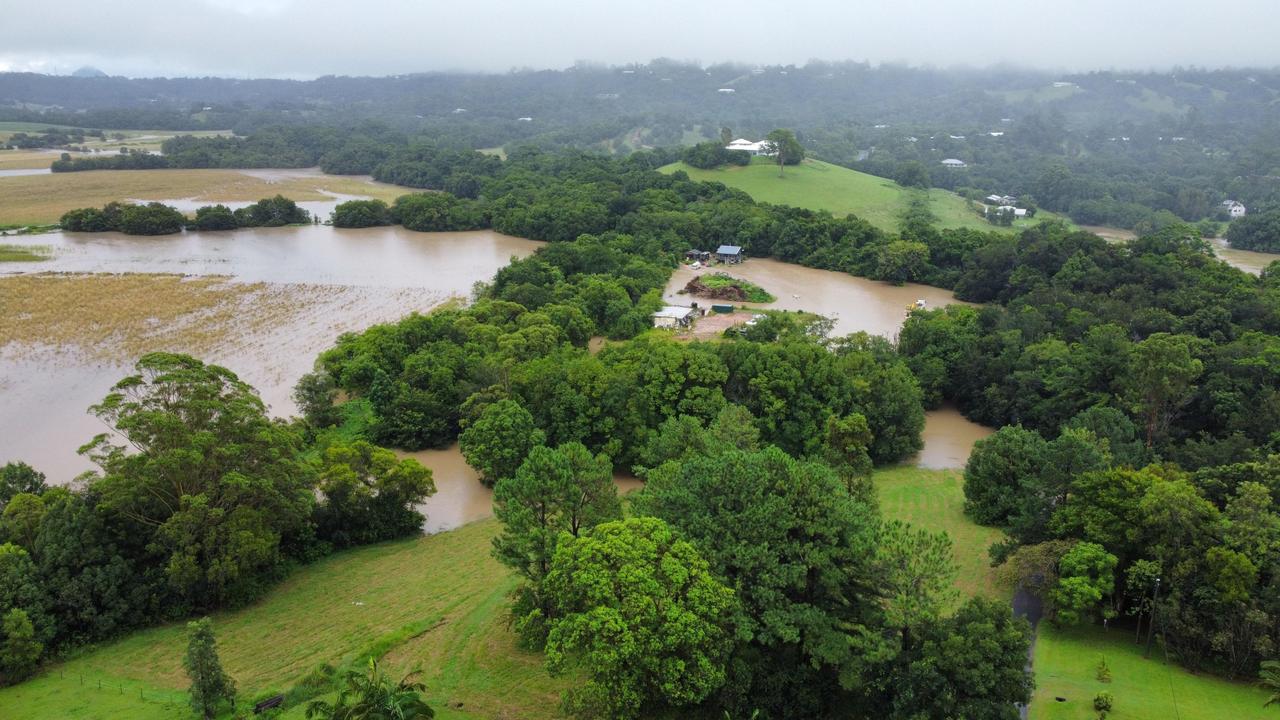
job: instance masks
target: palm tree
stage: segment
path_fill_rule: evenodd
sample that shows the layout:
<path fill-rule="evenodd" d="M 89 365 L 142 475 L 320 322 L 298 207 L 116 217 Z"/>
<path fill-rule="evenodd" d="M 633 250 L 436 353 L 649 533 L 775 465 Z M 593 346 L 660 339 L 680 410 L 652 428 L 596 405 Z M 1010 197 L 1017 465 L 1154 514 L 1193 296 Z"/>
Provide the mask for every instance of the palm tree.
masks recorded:
<path fill-rule="evenodd" d="M 420 696 L 425 689 L 425 684 L 410 681 L 416 671 L 405 676 L 397 683 L 393 683 L 379 668 L 376 660 L 370 658 L 367 673 L 356 671 L 347 672 L 344 680 L 345 686 L 339 693 L 333 705 L 320 699 L 307 705 L 306 716 L 308 720 L 428 720 L 434 717 L 434 712 Z"/>
<path fill-rule="evenodd" d="M 1271 692 L 1271 694 L 1263 706 L 1266 707 L 1276 703 L 1280 703 L 1280 661 L 1272 660 L 1261 662 L 1261 667 L 1259 672 L 1260 684 L 1267 690 Z"/>

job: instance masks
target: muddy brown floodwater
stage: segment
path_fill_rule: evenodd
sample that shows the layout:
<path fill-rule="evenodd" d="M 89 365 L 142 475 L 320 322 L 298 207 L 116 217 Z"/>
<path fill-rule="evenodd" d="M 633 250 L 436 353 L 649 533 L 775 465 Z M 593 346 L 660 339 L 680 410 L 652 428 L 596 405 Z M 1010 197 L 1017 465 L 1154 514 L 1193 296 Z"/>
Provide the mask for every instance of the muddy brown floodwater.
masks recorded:
<path fill-rule="evenodd" d="M 976 441 L 985 438 L 994 432 L 993 428 L 975 423 L 964 417 L 955 407 L 945 406 L 938 409 L 926 412 L 926 420 L 923 435 L 924 447 L 911 461 L 915 466 L 931 469 L 959 469 L 964 467 Z"/>
<path fill-rule="evenodd" d="M 418 507 L 426 515 L 425 532 L 432 533 L 455 528 L 465 524 L 492 516 L 492 490 L 481 483 L 477 472 L 467 464 L 456 443 L 447 449 L 401 452 L 401 456 L 414 458 L 432 470 L 436 493 Z M 614 481 L 620 495 L 624 495 L 643 486 L 642 481 L 626 473 L 615 473 Z"/>
<path fill-rule="evenodd" d="M 1215 255 L 1229 264 L 1250 274 L 1259 275 L 1272 262 L 1280 259 L 1280 254 L 1267 253 L 1231 248 L 1224 238 L 1216 238 L 1211 241 Z"/>
<path fill-rule="evenodd" d="M 814 312 L 835 321 L 834 335 L 843 335 L 859 331 L 895 338 L 902 325 L 909 306 L 922 299 L 930 309 L 959 302 L 949 290 L 914 284 L 896 286 L 839 272 L 815 269 L 768 259 L 752 258 L 738 265 L 713 267 L 696 271 L 685 265 L 679 266 L 665 290 L 663 299 L 674 304 L 687 305 L 694 300 L 707 307 L 714 301 L 677 293 L 696 275 L 706 272 L 723 272 L 759 285 L 778 299 L 773 303 L 733 303 L 742 307 Z"/>
<path fill-rule="evenodd" d="M 163 273 L 198 276 L 225 276 L 239 282 L 266 283 L 268 291 L 258 301 L 274 306 L 260 316 L 276 322 L 248 322 L 211 330 L 223 341 L 199 350 L 201 358 L 228 367 L 258 390 L 274 415 L 286 416 L 295 412 L 290 392 L 299 377 L 309 371 L 318 353 L 331 346 L 340 334 L 428 310 L 452 297 L 467 296 L 476 281 L 487 281 L 514 256 L 529 256 L 540 243 L 487 231 L 456 233 L 416 233 L 395 227 L 343 231 L 322 225 L 212 233 L 190 233 L 162 238 L 132 237 L 115 233 L 40 235 L 40 244 L 53 247 L 54 257 L 47 262 L 0 265 L 0 274 L 18 272 L 119 273 Z M 51 345 L 33 336 L 0 348 L 0 463 L 22 459 L 48 475 L 51 482 L 65 483 L 91 467 L 75 450 L 105 428 L 85 410 L 102 399 L 116 381 L 127 375 L 135 357 L 108 357 L 73 346 Z M 156 349 L 193 352 L 180 333 L 171 339 L 160 338 Z"/>
<path fill-rule="evenodd" d="M 0 265 L 0 272 L 121 273 L 160 273 L 193 276 L 225 276 L 242 283 L 265 283 L 270 292 L 260 301 L 281 304 L 277 323 L 249 322 L 225 329 L 223 343 L 201 354 L 206 360 L 227 366 L 257 388 L 275 415 L 294 413 L 290 392 L 298 377 L 310 370 L 317 353 L 331 346 L 339 334 L 428 309 L 451 297 L 467 295 L 476 281 L 488 281 L 511 257 L 531 254 L 539 243 L 486 231 L 462 233 L 416 233 L 397 227 L 350 230 L 308 226 L 146 238 L 115 234 L 52 234 L 40 236 L 40 244 L 52 247 L 53 259 L 36 264 Z M 34 337 L 0 347 L 0 462 L 22 458 L 62 484 L 91 467 L 75 450 L 105 428 L 85 411 L 128 371 L 133 358 L 107 358 L 82 348 L 51 345 Z M 752 259 L 728 272 L 761 285 L 780 299 L 764 307 L 815 312 L 835 319 L 836 334 L 865 331 L 893 338 L 900 328 L 908 306 L 922 298 L 930 308 L 956 302 L 948 291 L 920 285 L 897 287 L 836 272 L 817 270 L 770 260 Z M 455 447 L 406 454 L 431 467 L 438 492 L 423 504 L 427 532 L 438 532 L 491 516 L 491 495 Z M 961 468 L 974 441 L 992 431 L 968 421 L 952 408 L 927 413 L 924 449 L 913 462 L 927 468 Z M 669 301 L 685 304 L 692 298 L 675 294 L 694 274 L 681 266 L 666 289 Z M 640 481 L 621 473 L 614 478 L 622 494 L 641 486 Z"/>

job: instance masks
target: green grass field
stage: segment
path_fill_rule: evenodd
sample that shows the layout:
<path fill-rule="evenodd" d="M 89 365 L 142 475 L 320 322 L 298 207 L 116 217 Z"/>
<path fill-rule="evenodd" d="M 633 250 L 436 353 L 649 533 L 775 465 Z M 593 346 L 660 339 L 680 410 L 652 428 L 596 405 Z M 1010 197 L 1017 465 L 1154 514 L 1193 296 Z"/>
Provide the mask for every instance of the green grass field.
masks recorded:
<path fill-rule="evenodd" d="M 708 170 L 697 169 L 680 162 L 665 166 L 659 170 L 668 173 L 683 170 L 694 180 L 720 182 L 748 193 L 756 200 L 816 210 L 826 210 L 837 216 L 855 215 L 884 230 L 896 231 L 902 214 L 914 194 L 924 191 L 906 189 L 891 180 L 816 160 L 810 159 L 797 166 L 787 167 L 780 177 L 776 166 L 766 158 L 755 158 L 749 166 L 729 166 Z M 1053 214 L 1043 212 L 1035 221 L 1020 220 L 1007 229 L 991 225 L 973 212 L 964 199 L 953 193 L 936 188 L 928 191 L 929 208 L 942 228 L 966 228 L 1012 232 L 1035 224 Z"/>
<path fill-rule="evenodd" d="M 1096 693 L 1106 690 L 1115 696 L 1115 709 L 1108 720 L 1153 720 L 1219 718 L 1246 719 L 1280 717 L 1280 710 L 1263 710 L 1266 693 L 1254 686 L 1205 675 L 1195 675 L 1174 665 L 1166 666 L 1157 646 L 1150 661 L 1142 659 L 1142 647 L 1133 643 L 1129 631 L 1088 626 L 1061 630 L 1044 621 L 1039 629 L 1034 661 L 1037 689 L 1030 707 L 1031 720 L 1097 720 L 1091 704 Z M 972 595 L 1007 598 L 1012 590 L 1000 582 L 988 562 L 987 548 L 1002 534 L 997 530 L 976 525 L 963 514 L 962 472 L 901 467 L 878 472 L 874 478 L 884 516 L 909 522 L 919 527 L 945 530 L 951 536 L 960 570 L 957 585 L 963 596 Z M 1111 684 L 1096 681 L 1096 663 L 1105 656 L 1113 677 Z M 1067 702 L 1057 702 L 1055 697 L 1065 697 Z"/>
<path fill-rule="evenodd" d="M 1009 598 L 1012 589 L 1001 584 L 989 564 L 988 547 L 1002 536 L 1001 530 L 976 525 L 963 512 L 962 472 L 955 470 L 934 470 L 904 466 L 877 472 L 874 477 L 882 513 L 886 518 L 900 520 L 921 528 L 946 531 L 951 538 L 959 572 L 956 585 L 963 597 L 979 595 L 994 598 Z"/>
<path fill-rule="evenodd" d="M 1154 647 L 1151 659 L 1143 659 L 1143 646 L 1134 643 L 1130 632 L 1116 629 L 1107 631 L 1095 626 L 1070 629 L 1055 629 L 1047 622 L 1041 624 L 1035 652 L 1036 693 L 1029 707 L 1032 720 L 1094 720 L 1097 716 L 1092 707 L 1092 699 L 1100 691 L 1110 692 L 1114 697 L 1114 709 L 1108 720 L 1154 720 L 1218 718 L 1245 720 L 1280 717 L 1280 709 L 1261 707 L 1268 694 L 1252 684 L 1232 682 L 1206 675 L 1195 675 L 1175 665 L 1166 665 L 1158 646 Z M 1096 666 L 1104 656 L 1112 674 L 1112 682 L 1104 683 L 1096 680 Z"/>
<path fill-rule="evenodd" d="M 490 542 L 499 525 L 486 520 L 450 532 L 345 552 L 299 570 L 259 603 L 238 611 L 213 616 L 224 668 L 237 680 L 242 702 L 289 689 L 309 671 L 323 664 L 360 664 L 360 658 L 375 653 L 395 676 L 419 667 L 429 701 L 441 718 L 547 718 L 556 716 L 559 696 L 567 681 L 548 678 L 539 655 L 518 650 L 506 624 L 507 595 L 515 583 L 510 573 L 489 556 Z M 183 692 L 187 682 L 180 662 L 185 648 L 185 625 L 177 624 L 138 632 L 50 668 L 33 680 L 0 691 L 0 708 L 20 709 L 22 718 L 188 718 Z M 285 716 L 303 717 L 297 707 Z"/>

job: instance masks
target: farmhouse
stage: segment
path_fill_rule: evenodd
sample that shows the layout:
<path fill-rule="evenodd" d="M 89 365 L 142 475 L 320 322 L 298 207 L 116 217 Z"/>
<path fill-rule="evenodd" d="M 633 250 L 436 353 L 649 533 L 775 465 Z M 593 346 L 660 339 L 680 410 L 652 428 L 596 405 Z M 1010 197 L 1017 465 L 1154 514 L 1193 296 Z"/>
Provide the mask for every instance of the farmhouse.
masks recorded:
<path fill-rule="evenodd" d="M 942 165 L 949 168 L 964 168 L 968 166 L 964 161 L 952 158 L 941 160 Z"/>
<path fill-rule="evenodd" d="M 1247 211 L 1245 206 L 1240 202 L 1233 200 L 1225 200 L 1222 204 L 1227 211 L 1230 217 L 1234 219 L 1244 216 Z"/>
<path fill-rule="evenodd" d="M 691 323 L 694 316 L 694 309 L 690 307 L 676 306 L 666 306 L 653 314 L 653 327 L 658 328 L 671 328 L 688 327 Z"/>
<path fill-rule="evenodd" d="M 1001 212 L 1012 212 L 1015 217 L 1025 217 L 1028 211 L 1024 208 L 1018 208 L 1011 205 L 1003 205 L 997 209 Z"/>
<path fill-rule="evenodd" d="M 747 152 L 754 156 L 769 156 L 773 154 L 772 148 L 772 144 L 765 140 L 753 142 L 740 138 L 732 141 L 724 148 L 727 150 L 739 150 Z"/>
<path fill-rule="evenodd" d="M 743 258 L 742 250 L 740 246 L 722 245 L 716 250 L 715 255 L 717 261 L 727 264 L 737 264 L 741 262 Z"/>
<path fill-rule="evenodd" d="M 1018 199 L 1014 196 L 993 194 L 987 196 L 985 199 L 988 204 L 1000 206 L 1007 205 L 1015 205 Z"/>

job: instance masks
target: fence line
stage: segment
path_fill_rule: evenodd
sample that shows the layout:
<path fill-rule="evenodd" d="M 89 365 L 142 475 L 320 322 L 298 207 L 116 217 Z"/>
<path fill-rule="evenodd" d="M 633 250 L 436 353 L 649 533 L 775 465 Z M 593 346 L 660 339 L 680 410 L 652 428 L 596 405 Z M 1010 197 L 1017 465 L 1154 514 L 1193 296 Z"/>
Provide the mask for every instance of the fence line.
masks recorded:
<path fill-rule="evenodd" d="M 101 677 L 86 677 L 82 672 L 68 672 L 59 668 L 57 675 L 59 680 L 76 687 L 124 696 L 143 702 L 163 705 L 167 707 L 186 706 L 190 702 L 187 693 L 173 690 L 163 690 L 141 684 L 128 684 L 113 682 L 109 680 L 104 681 Z"/>

